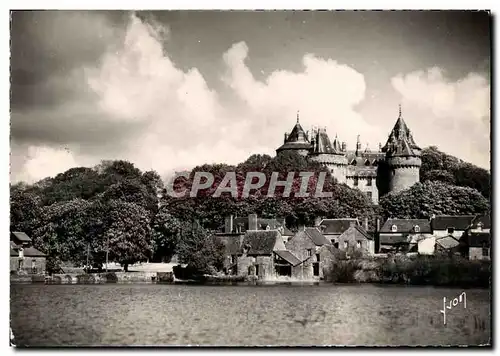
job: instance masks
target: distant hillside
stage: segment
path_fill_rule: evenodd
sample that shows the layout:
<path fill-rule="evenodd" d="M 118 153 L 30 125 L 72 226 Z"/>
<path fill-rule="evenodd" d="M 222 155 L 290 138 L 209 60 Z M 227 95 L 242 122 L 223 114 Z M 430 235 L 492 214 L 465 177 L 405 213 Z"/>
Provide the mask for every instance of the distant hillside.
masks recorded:
<path fill-rule="evenodd" d="M 490 197 L 491 177 L 490 173 L 486 170 L 440 151 L 437 147 L 432 146 L 422 150 L 422 165 L 420 173 L 420 180 L 422 183 L 428 181 L 438 181 L 453 185 L 468 187 L 478 190 L 483 196 L 489 199 Z"/>

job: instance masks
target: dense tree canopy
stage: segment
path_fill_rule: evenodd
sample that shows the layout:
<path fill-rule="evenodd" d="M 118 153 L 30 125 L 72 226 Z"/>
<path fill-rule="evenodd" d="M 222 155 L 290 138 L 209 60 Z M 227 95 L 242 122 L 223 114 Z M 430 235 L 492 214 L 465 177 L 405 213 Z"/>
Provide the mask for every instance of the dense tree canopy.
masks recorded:
<path fill-rule="evenodd" d="M 417 183 L 409 189 L 396 193 L 391 193 L 383 197 L 379 203 L 382 209 L 383 217 L 388 218 L 429 218 L 432 214 L 441 215 L 458 215 L 481 214 L 488 212 L 489 208 L 488 200 L 476 190 L 468 187 L 462 187 L 450 185 L 440 182 L 434 182 L 428 181 L 424 183 Z"/>
<path fill-rule="evenodd" d="M 490 173 L 486 170 L 469 163 L 461 161 L 457 158 L 440 151 L 435 146 L 431 146 L 422 150 L 422 164 L 420 172 L 420 178 L 421 182 L 430 181 L 438 181 L 459 186 L 468 187 L 478 190 L 483 196 L 489 199 L 490 195 L 491 178 Z"/>

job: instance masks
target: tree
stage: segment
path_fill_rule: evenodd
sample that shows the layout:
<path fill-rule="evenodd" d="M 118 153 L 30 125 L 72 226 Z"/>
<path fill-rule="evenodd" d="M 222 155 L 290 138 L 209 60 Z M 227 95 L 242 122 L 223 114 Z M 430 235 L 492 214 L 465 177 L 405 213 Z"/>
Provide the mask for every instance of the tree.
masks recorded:
<path fill-rule="evenodd" d="M 432 214 L 441 215 L 458 215 L 481 214 L 486 213 L 489 209 L 489 205 L 488 200 L 475 189 L 444 184 L 445 183 L 428 181 L 424 183 L 417 183 L 410 188 L 397 193 L 390 193 L 382 198 L 379 203 L 382 209 L 382 213 L 385 218 L 429 218 Z"/>
<path fill-rule="evenodd" d="M 13 185 L 10 190 L 10 231 L 21 231 L 26 233 L 30 236 L 37 225 L 41 212 L 41 200 L 39 196 L 34 193 L 27 191 L 23 185 Z"/>
<path fill-rule="evenodd" d="M 181 232 L 181 237 L 177 248 L 177 252 L 180 262 L 197 271 L 202 274 L 213 274 L 223 269 L 224 251 L 225 247 L 219 239 L 214 237 L 209 237 L 208 232 L 197 223 L 193 223 L 187 223 L 183 224 Z"/>
<path fill-rule="evenodd" d="M 159 261 L 164 261 L 168 262 L 174 254 L 175 250 L 180 238 L 181 222 L 168 212 L 167 208 L 161 208 L 155 216 L 152 223 L 153 233 L 153 248 L 152 246 L 154 260 Z"/>
<path fill-rule="evenodd" d="M 151 256 L 151 231 L 149 215 L 145 208 L 137 204 L 115 200 L 108 203 L 106 214 L 106 222 L 104 234 L 106 245 L 109 238 L 109 259 L 119 263 L 124 266 L 124 270 L 128 272 L 128 265 L 145 260 Z"/>

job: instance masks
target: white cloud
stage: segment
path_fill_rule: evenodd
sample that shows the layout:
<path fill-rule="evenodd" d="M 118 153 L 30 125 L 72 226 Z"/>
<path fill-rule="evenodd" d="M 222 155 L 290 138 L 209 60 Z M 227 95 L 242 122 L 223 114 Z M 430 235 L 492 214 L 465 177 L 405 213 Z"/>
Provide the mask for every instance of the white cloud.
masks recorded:
<path fill-rule="evenodd" d="M 432 68 L 426 71 L 419 71 L 392 78 L 392 85 L 403 97 L 404 106 L 414 113 L 418 118 L 418 124 L 412 127 L 423 140 L 420 144 L 436 145 L 442 150 L 463 159 L 485 167 L 489 167 L 490 159 L 490 85 L 487 79 L 477 73 L 471 73 L 455 82 L 447 79 L 443 70 L 436 68 Z"/>

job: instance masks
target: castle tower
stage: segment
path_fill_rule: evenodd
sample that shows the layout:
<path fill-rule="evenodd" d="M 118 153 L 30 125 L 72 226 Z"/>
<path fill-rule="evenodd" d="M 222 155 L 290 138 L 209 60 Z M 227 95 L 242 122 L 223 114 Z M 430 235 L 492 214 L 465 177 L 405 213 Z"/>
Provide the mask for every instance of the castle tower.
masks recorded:
<path fill-rule="evenodd" d="M 326 131 L 326 127 L 313 132 L 314 138 L 313 148 L 309 156 L 311 160 L 318 162 L 324 165 L 329 169 L 332 176 L 340 183 L 346 183 L 347 165 L 347 158 L 343 150 L 342 145 L 337 136 L 336 136 L 332 145 Z"/>
<path fill-rule="evenodd" d="M 390 134 L 386 144 L 382 149 L 385 154 L 385 160 L 389 170 L 389 192 L 397 192 L 406 189 L 419 182 L 419 178 L 421 163 L 421 148 L 416 145 L 411 133 L 402 117 L 401 106 L 399 106 L 399 115 L 395 125 Z"/>
<path fill-rule="evenodd" d="M 290 134 L 285 133 L 284 144 L 277 149 L 275 153 L 279 154 L 286 151 L 295 151 L 304 156 L 308 155 L 313 146 L 309 140 L 308 135 L 304 130 L 300 124 L 299 119 L 299 112 L 297 112 L 297 119 L 296 124 L 290 133 Z"/>

